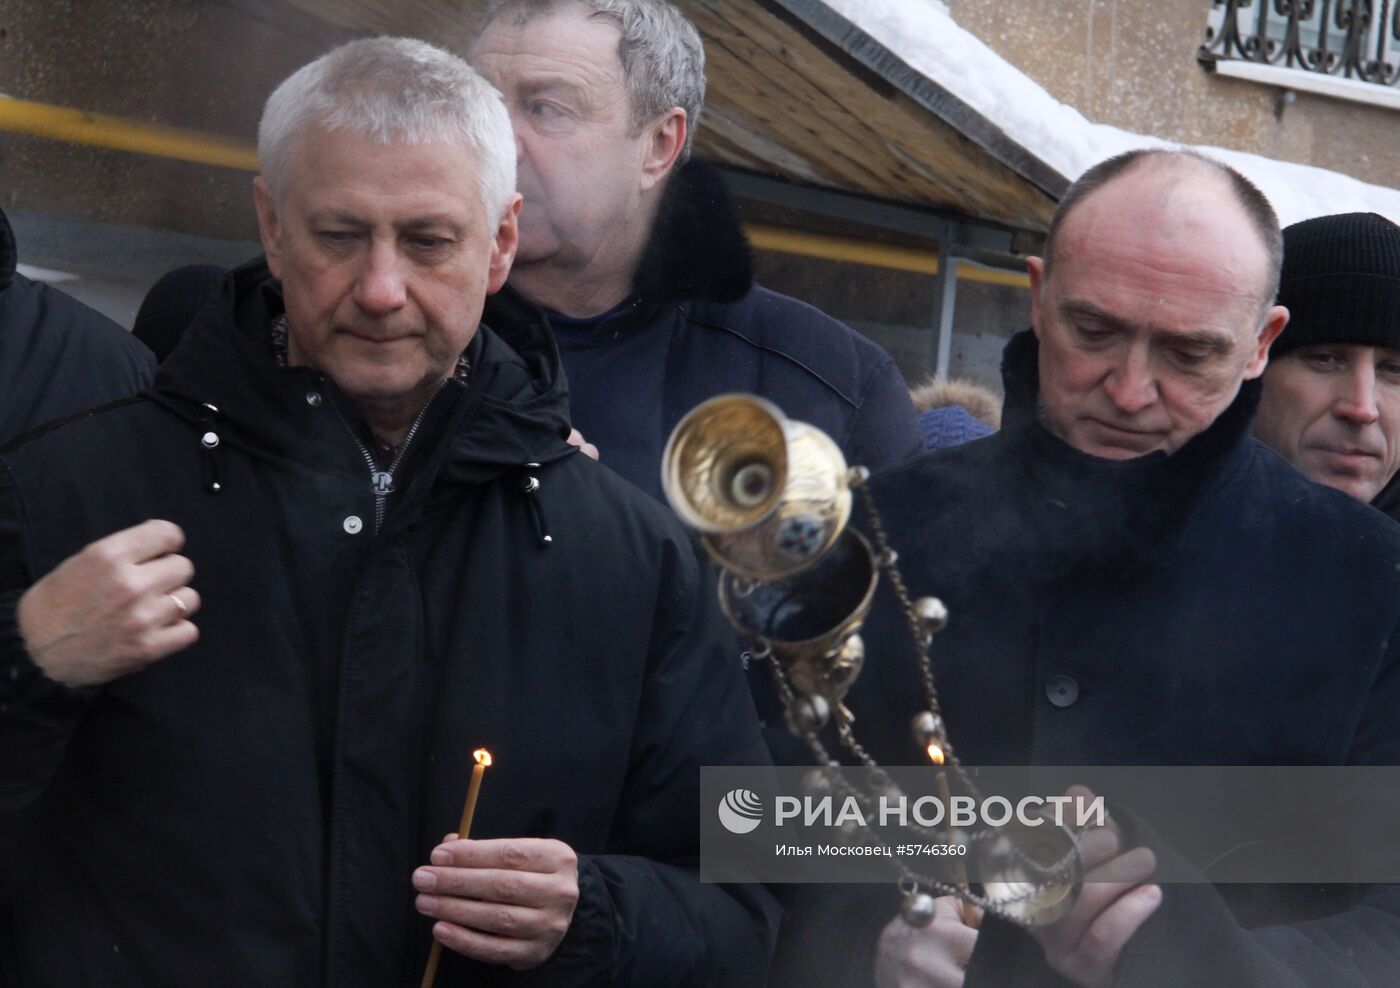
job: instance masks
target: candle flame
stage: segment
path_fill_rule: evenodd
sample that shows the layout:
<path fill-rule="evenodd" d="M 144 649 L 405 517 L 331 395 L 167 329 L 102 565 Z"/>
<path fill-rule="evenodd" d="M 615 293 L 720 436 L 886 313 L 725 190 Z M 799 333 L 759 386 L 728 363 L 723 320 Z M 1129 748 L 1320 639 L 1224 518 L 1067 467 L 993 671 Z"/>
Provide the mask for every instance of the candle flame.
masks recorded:
<path fill-rule="evenodd" d="M 492 763 L 492 757 L 488 750 L 484 749 L 478 749 L 473 752 L 473 757 L 477 763 L 483 766 L 490 766 Z"/>
<path fill-rule="evenodd" d="M 930 743 L 927 747 L 927 754 L 933 764 L 940 766 L 945 765 L 945 755 L 941 746 L 936 743 Z"/>

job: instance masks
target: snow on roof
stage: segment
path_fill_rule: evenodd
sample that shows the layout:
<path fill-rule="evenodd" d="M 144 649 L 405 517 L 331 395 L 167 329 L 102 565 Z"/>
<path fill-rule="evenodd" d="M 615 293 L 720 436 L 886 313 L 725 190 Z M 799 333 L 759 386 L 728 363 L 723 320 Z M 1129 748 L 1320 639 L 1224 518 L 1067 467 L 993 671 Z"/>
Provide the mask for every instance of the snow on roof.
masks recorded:
<path fill-rule="evenodd" d="M 1091 122 L 1072 107 L 1056 100 L 1043 88 L 955 22 L 940 0 L 822 0 L 826 5 L 938 85 L 1000 127 L 1006 136 L 1072 180 L 1097 162 L 1121 152 L 1140 147 L 1174 147 L 1172 142 Z M 1231 165 L 1255 183 L 1272 202 L 1283 226 L 1315 216 L 1346 212 L 1375 211 L 1400 224 L 1400 190 L 1369 184 L 1333 171 L 1215 147 L 1202 146 L 1197 149 Z"/>

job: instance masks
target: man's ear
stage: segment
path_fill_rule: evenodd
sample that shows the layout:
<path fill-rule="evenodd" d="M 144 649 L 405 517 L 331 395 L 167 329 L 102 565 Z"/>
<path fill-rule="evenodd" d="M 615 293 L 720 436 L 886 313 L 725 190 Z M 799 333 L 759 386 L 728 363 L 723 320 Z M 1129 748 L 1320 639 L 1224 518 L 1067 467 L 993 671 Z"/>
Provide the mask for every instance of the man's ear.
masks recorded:
<path fill-rule="evenodd" d="M 253 181 L 253 192 L 261 242 L 269 269 L 274 278 L 281 279 L 282 257 L 282 228 L 275 198 L 263 177 L 258 175 Z"/>
<path fill-rule="evenodd" d="M 498 227 L 494 237 L 488 275 L 487 294 L 495 293 L 503 287 L 509 275 L 518 247 L 518 219 L 523 199 L 521 195 L 516 192 L 508 205 Z"/>
<path fill-rule="evenodd" d="M 642 173 L 642 192 L 647 191 L 661 183 L 675 166 L 684 147 L 689 132 L 686 111 L 676 106 L 666 113 L 648 129 Z"/>
<path fill-rule="evenodd" d="M 1255 349 L 1245 370 L 1244 379 L 1249 380 L 1259 377 L 1267 367 L 1269 348 L 1287 325 L 1290 315 L 1286 307 L 1274 304 L 1266 313 L 1263 325 L 1256 339 Z"/>
<path fill-rule="evenodd" d="M 1044 260 L 1039 257 L 1031 256 L 1026 258 L 1027 270 L 1030 282 L 1031 298 L 1031 322 L 1032 328 L 1038 339 L 1040 335 L 1039 327 L 1042 295 L 1045 283 Z"/>

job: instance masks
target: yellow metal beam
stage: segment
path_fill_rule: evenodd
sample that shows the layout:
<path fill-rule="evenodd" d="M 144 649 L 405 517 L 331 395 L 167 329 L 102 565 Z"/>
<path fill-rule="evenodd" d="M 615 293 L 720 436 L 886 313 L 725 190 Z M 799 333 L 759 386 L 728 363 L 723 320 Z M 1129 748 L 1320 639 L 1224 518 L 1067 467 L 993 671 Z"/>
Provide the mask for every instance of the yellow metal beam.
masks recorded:
<path fill-rule="evenodd" d="M 165 126 L 124 118 L 0 96 L 0 130 L 129 152 L 255 172 L 260 170 L 255 147 L 207 132 Z M 745 228 L 751 242 L 757 249 L 930 275 L 938 273 L 939 259 L 935 252 L 837 236 L 823 235 L 751 223 Z M 1027 275 L 960 263 L 958 279 L 1028 289 Z"/>
<path fill-rule="evenodd" d="M 758 249 L 930 275 L 936 274 L 939 269 L 939 258 L 936 252 L 903 247 L 851 238 L 810 233 L 759 224 L 749 224 L 744 227 L 752 245 Z M 1030 280 L 1026 274 L 989 269 L 963 261 L 958 268 L 958 279 L 1028 289 Z"/>
<path fill-rule="evenodd" d="M 0 130 L 136 153 L 256 172 L 259 168 L 256 150 L 247 144 L 213 134 L 22 100 L 0 97 Z"/>

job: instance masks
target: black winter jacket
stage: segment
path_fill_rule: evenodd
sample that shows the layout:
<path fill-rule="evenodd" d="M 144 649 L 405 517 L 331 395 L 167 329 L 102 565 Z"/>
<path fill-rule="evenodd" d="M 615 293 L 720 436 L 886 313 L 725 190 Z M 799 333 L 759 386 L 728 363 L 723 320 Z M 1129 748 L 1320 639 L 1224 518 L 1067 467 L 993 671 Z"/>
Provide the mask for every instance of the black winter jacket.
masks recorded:
<path fill-rule="evenodd" d="M 992 437 L 929 455 L 873 478 L 873 493 L 912 595 L 937 595 L 949 607 L 950 624 L 932 643 L 933 665 L 951 742 L 967 765 L 1400 765 L 1400 528 L 1343 493 L 1312 483 L 1248 433 L 1260 388 L 1252 381 L 1214 424 L 1174 454 L 1111 462 L 1077 452 L 1039 424 L 1036 340 L 1027 332 L 1009 343 L 1004 370 L 1008 403 L 1002 431 Z M 1126 946 L 1113 984 L 1125 986 L 1388 986 L 1400 983 L 1400 888 L 1378 885 L 1359 888 L 1224 887 L 1165 885 L 1163 904 Z M 865 633 L 867 664 L 849 699 L 862 739 L 880 761 L 916 764 L 907 724 L 925 706 L 908 632 L 886 584 Z M 855 893 L 810 897 L 786 929 L 781 963 L 800 984 L 814 959 L 830 985 L 867 983 L 879 929 L 895 914 L 898 896 L 889 888 L 856 905 Z M 966 986 L 1063 985 L 1028 934 L 989 918 L 967 973 Z M 823 928 L 847 934 L 839 958 L 821 950 Z M 852 915 L 866 917 L 864 930 L 853 929 Z"/>
<path fill-rule="evenodd" d="M 748 392 L 774 401 L 788 416 L 817 425 L 835 440 L 849 460 L 875 469 L 901 462 L 923 448 L 908 387 L 891 357 L 879 346 L 812 306 L 754 284 L 749 248 L 717 171 L 693 161 L 673 176 L 634 282 L 634 303 L 599 324 L 589 339 L 558 339 L 568 380 L 572 423 L 600 450 L 603 463 L 660 499 L 660 464 L 665 441 L 682 416 L 706 399 L 726 392 Z M 530 304 L 509 288 L 490 304 L 517 307 Z"/>
<path fill-rule="evenodd" d="M 110 319 L 61 292 L 30 280 L 17 272 L 17 246 L 7 218 L 0 211 L 0 446 L 46 421 L 57 419 L 140 392 L 150 385 L 156 364 L 148 349 Z"/>
<path fill-rule="evenodd" d="M 700 884 L 696 871 L 700 763 L 761 763 L 765 757 L 734 647 L 682 532 L 664 509 L 563 443 L 568 427 L 552 346 L 541 326 L 482 329 L 471 347 L 471 384 L 448 383 L 433 401 L 376 533 L 377 502 L 346 398 L 319 372 L 274 366 L 266 327 L 279 302 L 261 265 L 240 269 L 163 366 L 151 394 L 49 429 L 0 460 L 0 866 L 12 910 L 1 953 L 8 986 L 287 985 L 416 985 L 430 944 L 430 922 L 414 912 L 410 874 L 459 817 L 472 749 L 486 746 L 496 758 L 484 781 L 473 837 L 557 837 L 580 852 L 580 900 L 569 932 L 551 961 L 529 973 L 475 967 L 448 953 L 439 985 L 735 985 L 762 978 L 775 926 L 763 889 Z M 151 517 L 181 524 L 203 602 L 197 645 L 97 690 L 67 690 L 40 675 L 24 651 L 13 622 L 18 592 L 90 540 Z"/>

